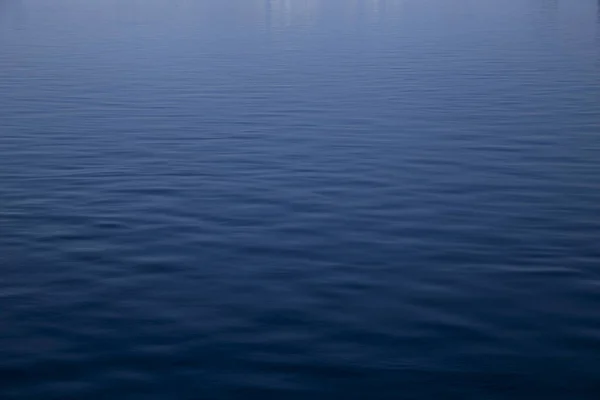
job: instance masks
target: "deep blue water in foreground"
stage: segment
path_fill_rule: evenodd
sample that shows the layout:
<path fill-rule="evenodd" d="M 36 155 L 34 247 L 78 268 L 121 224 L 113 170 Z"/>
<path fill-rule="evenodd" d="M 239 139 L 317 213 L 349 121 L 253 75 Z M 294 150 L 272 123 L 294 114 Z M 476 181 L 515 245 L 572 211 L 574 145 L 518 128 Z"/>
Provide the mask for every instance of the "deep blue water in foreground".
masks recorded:
<path fill-rule="evenodd" d="M 600 399 L 600 13 L 594 0 L 0 0 L 0 400 L 310 399 L 554 399 Z"/>

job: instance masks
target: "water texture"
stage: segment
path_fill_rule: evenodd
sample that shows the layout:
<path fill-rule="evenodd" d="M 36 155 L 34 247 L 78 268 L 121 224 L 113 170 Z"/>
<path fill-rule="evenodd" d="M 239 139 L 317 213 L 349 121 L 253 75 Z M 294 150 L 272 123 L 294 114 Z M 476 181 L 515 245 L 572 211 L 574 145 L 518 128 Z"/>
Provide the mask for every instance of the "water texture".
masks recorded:
<path fill-rule="evenodd" d="M 597 0 L 0 0 L 0 398 L 4 400 L 305 399 L 599 399 L 600 391 L 600 15 Z"/>

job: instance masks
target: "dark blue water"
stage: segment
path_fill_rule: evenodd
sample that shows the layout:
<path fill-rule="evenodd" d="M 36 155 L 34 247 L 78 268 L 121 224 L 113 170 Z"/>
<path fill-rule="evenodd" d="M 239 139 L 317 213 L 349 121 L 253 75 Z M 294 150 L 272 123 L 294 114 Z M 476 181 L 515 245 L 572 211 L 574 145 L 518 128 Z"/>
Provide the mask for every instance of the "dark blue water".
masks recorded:
<path fill-rule="evenodd" d="M 1 400 L 274 399 L 600 399 L 600 15 L 597 0 L 0 0 L 0 396 Z"/>

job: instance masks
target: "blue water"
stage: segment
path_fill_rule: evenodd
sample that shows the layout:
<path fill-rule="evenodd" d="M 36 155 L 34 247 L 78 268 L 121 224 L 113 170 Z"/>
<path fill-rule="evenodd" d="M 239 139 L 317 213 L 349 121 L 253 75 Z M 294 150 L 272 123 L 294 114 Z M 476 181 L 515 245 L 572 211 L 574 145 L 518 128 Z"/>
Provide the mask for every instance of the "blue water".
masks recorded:
<path fill-rule="evenodd" d="M 0 0 L 0 396 L 1 400 L 274 399 L 556 399 L 600 399 L 600 2 L 589 0 Z"/>

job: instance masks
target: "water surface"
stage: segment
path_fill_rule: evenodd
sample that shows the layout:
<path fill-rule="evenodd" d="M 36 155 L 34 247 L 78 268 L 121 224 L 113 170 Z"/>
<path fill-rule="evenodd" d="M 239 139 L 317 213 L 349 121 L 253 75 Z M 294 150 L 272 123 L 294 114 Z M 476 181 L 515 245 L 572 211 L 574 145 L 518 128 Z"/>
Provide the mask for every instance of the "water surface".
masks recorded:
<path fill-rule="evenodd" d="M 600 394 L 600 65 L 600 5 L 594 0 L 0 0 L 0 397 L 7 400 L 128 399 L 597 399 Z"/>

